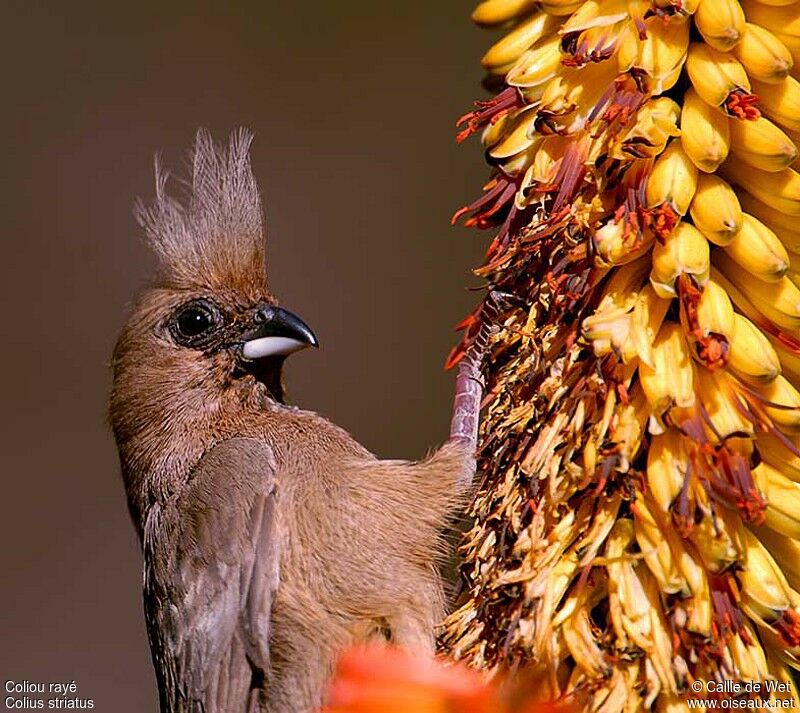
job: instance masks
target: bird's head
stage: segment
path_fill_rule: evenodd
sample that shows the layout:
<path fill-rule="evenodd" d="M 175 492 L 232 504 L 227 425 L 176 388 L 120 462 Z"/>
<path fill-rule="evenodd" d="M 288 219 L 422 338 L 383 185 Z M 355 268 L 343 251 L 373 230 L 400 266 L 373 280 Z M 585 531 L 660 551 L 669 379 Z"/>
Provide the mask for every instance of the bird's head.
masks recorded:
<path fill-rule="evenodd" d="M 119 443 L 147 430 L 154 435 L 195 428 L 205 416 L 210 423 L 233 403 L 260 402 L 267 398 L 282 402 L 281 367 L 288 354 L 318 343 L 311 329 L 297 316 L 278 305 L 266 282 L 261 202 L 248 157 L 251 135 L 241 131 L 232 136 L 227 147 L 216 146 L 206 131 L 200 131 L 192 152 L 192 175 L 185 183 L 187 195 L 181 202 L 166 193 L 166 174 L 157 167 L 156 198 L 151 207 L 140 206 L 137 213 L 148 239 L 160 259 L 160 272 L 152 287 L 139 298 L 116 344 L 113 359 L 114 381 L 111 408 L 112 424 Z"/>

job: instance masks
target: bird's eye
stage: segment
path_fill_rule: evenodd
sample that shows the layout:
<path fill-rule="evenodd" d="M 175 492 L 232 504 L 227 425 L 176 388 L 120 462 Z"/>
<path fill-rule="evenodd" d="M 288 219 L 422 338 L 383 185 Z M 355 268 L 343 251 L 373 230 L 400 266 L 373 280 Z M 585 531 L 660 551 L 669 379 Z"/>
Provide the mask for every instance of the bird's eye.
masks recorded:
<path fill-rule="evenodd" d="M 203 342 L 205 337 L 209 336 L 219 324 L 220 319 L 218 311 L 209 303 L 205 301 L 196 301 L 180 307 L 172 319 L 171 330 L 176 340 L 181 344 L 188 346 L 193 346 Z"/>
<path fill-rule="evenodd" d="M 178 329 L 185 335 L 191 337 L 197 336 L 207 331 L 213 325 L 213 317 L 204 309 L 195 307 L 191 307 L 183 310 L 178 316 L 177 321 Z"/>

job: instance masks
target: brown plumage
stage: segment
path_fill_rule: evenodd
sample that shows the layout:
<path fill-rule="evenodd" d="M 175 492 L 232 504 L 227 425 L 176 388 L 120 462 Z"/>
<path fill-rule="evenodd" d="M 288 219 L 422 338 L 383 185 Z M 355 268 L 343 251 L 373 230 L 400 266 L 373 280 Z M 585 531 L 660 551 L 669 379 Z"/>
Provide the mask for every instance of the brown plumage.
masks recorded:
<path fill-rule="evenodd" d="M 266 283 L 260 199 L 248 160 L 249 134 L 234 134 L 227 148 L 215 147 L 207 133 L 199 132 L 193 152 L 193 172 L 184 204 L 167 197 L 164 176 L 158 171 L 155 206 L 138 212 L 149 239 L 161 259 L 162 271 L 153 287 L 142 295 L 114 348 L 111 413 L 130 509 L 143 543 L 145 612 L 163 710 L 215 713 L 306 711 L 320 704 L 337 651 L 349 644 L 380 636 L 411 648 L 433 649 L 433 628 L 443 613 L 442 589 L 436 566 L 444 523 L 463 500 L 474 474 L 474 451 L 480 396 L 477 346 L 460 367 L 450 441 L 422 462 L 380 461 L 343 430 L 317 414 L 283 404 L 280 371 L 287 353 L 317 342 L 304 322 L 278 306 Z"/>

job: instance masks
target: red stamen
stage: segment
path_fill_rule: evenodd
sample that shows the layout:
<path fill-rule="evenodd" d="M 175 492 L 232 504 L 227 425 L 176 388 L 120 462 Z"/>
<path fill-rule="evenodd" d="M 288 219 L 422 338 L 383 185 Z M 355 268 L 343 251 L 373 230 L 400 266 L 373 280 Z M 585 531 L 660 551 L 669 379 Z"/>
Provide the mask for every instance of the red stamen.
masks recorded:
<path fill-rule="evenodd" d="M 626 73 L 616 78 L 599 100 L 588 116 L 587 123 L 591 123 L 598 117 L 607 124 L 617 121 L 623 127 L 648 98 L 648 93 L 643 92 L 638 85 L 638 78 Z"/>
<path fill-rule="evenodd" d="M 561 161 L 554 181 L 559 189 L 552 207 L 552 211 L 558 211 L 564 204 L 572 201 L 586 173 L 586 160 L 588 153 L 588 143 L 585 136 L 578 141 L 570 144 L 567 148 Z"/>
<path fill-rule="evenodd" d="M 791 609 L 787 609 L 782 614 L 780 618 L 774 625 L 776 630 L 786 644 L 790 647 L 795 647 L 800 646 L 800 613 Z"/>
<path fill-rule="evenodd" d="M 649 227 L 659 241 L 664 244 L 680 220 L 680 217 L 670 204 L 666 203 L 651 209 L 642 209 L 645 226 Z"/>
<path fill-rule="evenodd" d="M 714 490 L 723 498 L 734 504 L 747 522 L 757 526 L 763 524 L 767 503 L 758 489 L 754 481 L 749 461 L 744 456 L 732 450 L 724 443 L 714 449 L 711 465 L 715 471 L 710 474 L 709 482 Z"/>
<path fill-rule="evenodd" d="M 703 336 L 699 324 L 699 304 L 702 294 L 701 290 L 693 278 L 685 274 L 681 274 L 678 278 L 677 283 L 678 292 L 687 322 L 689 323 L 690 332 L 694 337 L 699 338 Z"/>
<path fill-rule="evenodd" d="M 713 609 L 714 624 L 721 639 L 731 634 L 746 632 L 743 625 L 742 616 L 738 604 L 740 597 L 736 583 L 731 574 L 727 573 L 722 575 L 710 575 L 709 580 Z"/>
<path fill-rule="evenodd" d="M 510 203 L 517 190 L 517 185 L 510 179 L 503 175 L 498 175 L 486 184 L 484 194 L 470 204 L 461 208 L 455 212 L 451 219 L 453 225 L 466 214 L 473 213 L 473 215 L 464 222 L 466 227 L 476 226 L 481 229 L 489 227 L 496 223 L 490 219 Z"/>
<path fill-rule="evenodd" d="M 684 538 L 688 538 L 694 527 L 694 510 L 693 503 L 689 498 L 689 489 L 691 481 L 692 471 L 691 463 L 689 463 L 682 485 L 681 490 L 673 506 L 672 515 L 673 521 L 679 534 Z"/>
<path fill-rule="evenodd" d="M 714 370 L 725 367 L 728 363 L 730 358 L 728 340 L 723 335 L 711 332 L 708 336 L 698 339 L 695 345 L 696 354 L 699 360 L 710 370 Z"/>
<path fill-rule="evenodd" d="M 462 115 L 456 122 L 456 127 L 466 124 L 465 128 L 457 134 L 456 141 L 460 143 L 489 123 L 494 123 L 511 110 L 522 106 L 522 99 L 515 87 L 508 87 L 489 101 L 475 101 L 477 109 Z"/>
<path fill-rule="evenodd" d="M 738 87 L 730 93 L 723 105 L 724 110 L 730 115 L 742 120 L 756 120 L 761 116 L 761 112 L 756 105 L 758 101 L 758 96 Z"/>

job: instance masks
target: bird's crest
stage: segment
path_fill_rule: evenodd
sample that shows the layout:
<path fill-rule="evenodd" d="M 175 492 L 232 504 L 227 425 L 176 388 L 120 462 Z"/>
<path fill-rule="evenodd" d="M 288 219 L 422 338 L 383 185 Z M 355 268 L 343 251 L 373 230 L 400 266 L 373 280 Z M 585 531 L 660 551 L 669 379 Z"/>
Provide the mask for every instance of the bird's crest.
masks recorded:
<path fill-rule="evenodd" d="M 250 164 L 249 149 L 253 136 L 242 128 L 231 135 L 227 147 L 215 144 L 209 132 L 201 129 L 197 134 L 191 154 L 191 178 L 182 182 L 186 189 L 186 198 L 182 201 L 166 194 L 166 185 L 169 173 L 162 168 L 158 156 L 155 161 L 156 195 L 153 205 L 138 204 L 135 215 L 162 263 L 164 283 L 179 288 L 232 289 L 249 294 L 266 290 L 263 224 L 261 200 Z"/>

